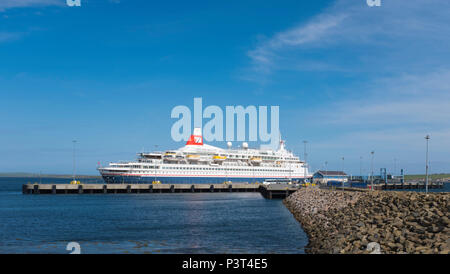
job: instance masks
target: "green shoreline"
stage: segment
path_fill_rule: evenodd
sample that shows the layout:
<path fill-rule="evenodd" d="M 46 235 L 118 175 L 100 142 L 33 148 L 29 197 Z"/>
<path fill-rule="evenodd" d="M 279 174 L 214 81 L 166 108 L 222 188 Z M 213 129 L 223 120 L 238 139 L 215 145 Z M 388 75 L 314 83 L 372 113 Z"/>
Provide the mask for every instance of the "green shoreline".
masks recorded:
<path fill-rule="evenodd" d="M 450 179 L 450 174 L 446 173 L 441 173 L 437 174 L 430 174 L 429 177 L 430 180 L 449 179 Z M 405 180 L 424 180 L 425 178 L 425 174 L 422 174 L 418 175 L 405 175 Z"/>

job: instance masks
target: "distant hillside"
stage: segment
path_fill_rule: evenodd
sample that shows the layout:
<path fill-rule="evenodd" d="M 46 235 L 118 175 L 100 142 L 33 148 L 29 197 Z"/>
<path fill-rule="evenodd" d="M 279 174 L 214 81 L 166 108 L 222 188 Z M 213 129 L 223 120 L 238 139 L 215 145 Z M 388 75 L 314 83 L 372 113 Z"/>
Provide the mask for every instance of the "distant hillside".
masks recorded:
<path fill-rule="evenodd" d="M 41 174 L 41 175 L 33 173 L 20 172 L 17 172 L 13 173 L 0 173 L 0 177 L 12 177 L 31 178 L 36 178 L 40 176 L 40 177 L 45 178 L 72 178 L 72 175 L 62 174 Z M 86 175 L 76 175 L 76 177 L 80 179 L 83 178 L 101 178 L 100 176 Z"/>
<path fill-rule="evenodd" d="M 429 179 L 433 180 L 444 179 L 449 179 L 450 181 L 450 174 L 446 174 L 442 173 L 443 174 L 431 174 L 429 175 Z M 418 180 L 425 179 L 425 174 L 421 174 L 417 175 L 405 175 L 405 180 Z"/>

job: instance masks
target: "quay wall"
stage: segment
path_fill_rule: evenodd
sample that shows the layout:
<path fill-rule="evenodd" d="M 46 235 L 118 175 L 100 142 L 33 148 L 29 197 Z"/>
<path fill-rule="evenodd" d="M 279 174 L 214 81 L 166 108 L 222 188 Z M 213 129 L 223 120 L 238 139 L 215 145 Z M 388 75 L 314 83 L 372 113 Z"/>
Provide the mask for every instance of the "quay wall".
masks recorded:
<path fill-rule="evenodd" d="M 331 190 L 315 188 L 302 188 L 285 199 L 284 203 L 304 229 L 310 239 L 306 249 L 306 253 L 319 254 L 351 254 L 372 253 L 395 254 L 450 254 L 450 226 L 449 222 L 450 214 L 450 193 L 432 193 L 428 194 L 402 191 L 353 191 Z"/>
<path fill-rule="evenodd" d="M 260 192 L 263 197 L 269 199 L 284 199 L 296 191 L 299 187 L 283 184 L 266 185 L 256 184 L 238 184 L 231 183 L 227 184 L 24 184 L 22 187 L 22 194 L 133 194 L 156 193 L 180 193 L 221 192 Z"/>

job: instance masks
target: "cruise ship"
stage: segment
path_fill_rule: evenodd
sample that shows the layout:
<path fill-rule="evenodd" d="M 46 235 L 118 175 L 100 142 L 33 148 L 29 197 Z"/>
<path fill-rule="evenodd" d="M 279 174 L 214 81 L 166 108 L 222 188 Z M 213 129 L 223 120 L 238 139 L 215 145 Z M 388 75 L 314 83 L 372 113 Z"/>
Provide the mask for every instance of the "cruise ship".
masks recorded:
<path fill-rule="evenodd" d="M 245 141 L 240 148 L 233 148 L 231 142 L 226 143 L 228 148 L 224 149 L 203 143 L 202 130 L 196 127 L 185 146 L 176 150 L 170 150 L 163 152 L 139 153 L 137 161 L 111 163 L 105 167 L 99 167 L 98 169 L 106 183 L 164 183 L 171 184 L 224 183 L 232 182 L 247 183 L 283 181 L 297 182 L 309 177 L 307 164 L 285 148 L 285 142 L 280 139 L 278 150 L 264 149 L 251 149 Z"/>

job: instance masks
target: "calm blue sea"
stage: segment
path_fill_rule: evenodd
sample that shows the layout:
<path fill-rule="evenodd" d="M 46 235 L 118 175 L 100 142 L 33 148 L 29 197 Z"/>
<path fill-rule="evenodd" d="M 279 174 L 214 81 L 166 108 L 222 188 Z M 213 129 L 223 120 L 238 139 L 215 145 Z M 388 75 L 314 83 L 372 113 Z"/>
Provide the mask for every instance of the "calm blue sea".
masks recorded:
<path fill-rule="evenodd" d="M 70 253 L 66 249 L 68 242 L 78 242 L 81 247 L 81 253 L 304 253 L 304 247 L 307 243 L 307 237 L 297 222 L 283 204 L 281 200 L 266 200 L 258 193 L 210 193 L 188 194 L 138 194 L 94 195 L 22 195 L 21 190 L 22 184 L 29 182 L 39 182 L 40 178 L 0 178 L 0 253 Z M 69 179 L 50 179 L 42 178 L 41 183 L 69 183 Z"/>

